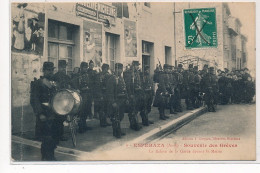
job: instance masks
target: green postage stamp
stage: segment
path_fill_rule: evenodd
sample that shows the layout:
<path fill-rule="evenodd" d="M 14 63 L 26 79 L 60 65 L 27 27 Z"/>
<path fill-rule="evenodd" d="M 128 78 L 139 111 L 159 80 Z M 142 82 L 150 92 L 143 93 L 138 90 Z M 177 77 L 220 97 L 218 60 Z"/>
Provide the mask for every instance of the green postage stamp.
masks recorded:
<path fill-rule="evenodd" d="M 216 9 L 214 8 L 203 8 L 199 9 L 184 9 L 183 13 L 184 15 L 184 19 L 185 39 L 185 46 L 187 49 L 196 48 L 213 48 L 218 46 L 217 38 Z"/>

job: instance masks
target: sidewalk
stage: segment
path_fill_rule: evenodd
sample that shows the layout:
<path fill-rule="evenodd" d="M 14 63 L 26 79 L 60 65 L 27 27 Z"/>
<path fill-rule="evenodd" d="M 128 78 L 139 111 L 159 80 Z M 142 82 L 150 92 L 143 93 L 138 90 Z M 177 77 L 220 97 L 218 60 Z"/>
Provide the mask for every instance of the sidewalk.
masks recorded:
<path fill-rule="evenodd" d="M 103 128 L 99 126 L 99 120 L 94 119 L 90 120 L 87 120 L 87 125 L 93 128 L 89 131 L 83 134 L 77 134 L 77 146 L 78 147 L 74 148 L 70 137 L 69 129 L 65 126 L 65 135 L 69 136 L 69 141 L 61 141 L 56 151 L 75 155 L 76 156 L 83 153 L 86 153 L 105 150 L 107 149 L 116 148 L 126 145 L 130 143 L 138 143 L 151 140 L 170 130 L 174 128 L 178 128 L 184 124 L 188 122 L 205 112 L 205 107 L 201 107 L 201 108 L 190 111 L 185 110 L 181 113 L 175 114 L 169 114 L 169 110 L 166 110 L 166 113 L 170 118 L 166 120 L 160 120 L 157 108 L 153 107 L 151 112 L 149 116 L 150 121 L 151 120 L 155 122 L 149 126 L 145 126 L 139 131 L 135 131 L 129 128 L 129 121 L 126 113 L 121 124 L 122 131 L 126 133 L 126 135 L 119 139 L 113 137 L 112 132 L 112 128 L 111 126 Z M 32 141 L 34 134 L 34 129 L 31 131 L 26 132 L 19 137 L 18 135 L 12 137 L 12 140 L 23 143 L 39 148 L 40 146 L 40 142 Z M 139 123 L 141 123 L 141 118 L 138 114 Z"/>

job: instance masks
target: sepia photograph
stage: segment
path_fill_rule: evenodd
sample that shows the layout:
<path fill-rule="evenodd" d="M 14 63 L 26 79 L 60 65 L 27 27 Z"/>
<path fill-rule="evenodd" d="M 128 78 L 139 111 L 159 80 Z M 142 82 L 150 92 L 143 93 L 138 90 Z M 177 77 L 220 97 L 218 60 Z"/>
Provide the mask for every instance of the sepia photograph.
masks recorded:
<path fill-rule="evenodd" d="M 10 10 L 10 80 L 11 84 L 10 123 L 11 164 L 30 163 L 30 162 L 45 163 L 97 161 L 256 161 L 256 10 L 256 2 L 90 2 L 86 1 L 76 2 L 20 2 L 9 2 Z"/>

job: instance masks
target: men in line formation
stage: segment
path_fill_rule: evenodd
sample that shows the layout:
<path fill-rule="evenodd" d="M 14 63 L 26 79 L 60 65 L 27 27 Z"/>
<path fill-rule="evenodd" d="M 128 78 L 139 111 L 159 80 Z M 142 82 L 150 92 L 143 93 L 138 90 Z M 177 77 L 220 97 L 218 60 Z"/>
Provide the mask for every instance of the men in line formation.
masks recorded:
<path fill-rule="evenodd" d="M 254 94 L 254 87 L 247 69 L 239 72 L 242 74 L 221 72 L 217 76 L 213 67 L 204 66 L 203 70 L 199 71 L 197 66 L 190 64 L 188 70 L 184 70 L 180 63 L 176 69 L 166 63 L 162 69 L 156 68 L 153 79 L 150 76 L 150 71 L 149 66 L 145 66 L 143 71 L 139 70 L 139 61 L 133 61 L 131 66 L 124 71 L 122 63 L 116 63 L 114 67 L 114 72 L 109 73 L 109 64 L 102 64 L 102 72 L 95 71 L 93 61 L 80 63 L 80 68 L 75 68 L 74 72 L 70 77 L 66 73 L 66 61 L 61 59 L 58 63 L 58 72 L 54 75 L 54 64 L 51 62 L 44 62 L 43 67 L 43 76 L 31 83 L 31 104 L 36 115 L 36 124 L 35 135 L 42 140 L 41 152 L 42 154 L 42 160 L 54 160 L 54 150 L 60 140 L 67 140 L 63 135 L 63 121 L 65 120 L 62 116 L 58 116 L 47 106 L 43 104 L 51 100 L 57 89 L 73 89 L 78 91 L 82 98 L 82 105 L 79 114 L 80 119 L 78 123 L 79 127 L 79 132 L 83 133 L 91 128 L 87 126 L 86 121 L 88 117 L 92 118 L 92 104 L 94 101 L 94 117 L 98 114 L 101 127 L 112 126 L 107 122 L 107 118 L 111 119 L 114 137 L 119 138 L 124 134 L 121 130 L 120 122 L 124 119 L 124 113 L 128 113 L 129 120 L 131 129 L 138 131 L 144 126 L 148 126 L 153 123 L 149 118 L 148 114 L 151 112 L 151 105 L 158 107 L 160 120 L 165 120 L 169 118 L 165 113 L 165 109 L 170 109 L 170 114 L 175 114 L 182 111 L 181 99 L 185 97 L 185 101 L 188 111 L 200 107 L 204 98 L 209 111 L 215 112 L 215 106 L 219 101 L 223 104 L 227 104 L 230 100 L 235 103 L 242 102 L 250 102 Z M 138 114 L 139 112 L 142 120 L 142 126 L 138 122 Z M 154 94 L 154 83 L 158 83 L 158 88 Z"/>

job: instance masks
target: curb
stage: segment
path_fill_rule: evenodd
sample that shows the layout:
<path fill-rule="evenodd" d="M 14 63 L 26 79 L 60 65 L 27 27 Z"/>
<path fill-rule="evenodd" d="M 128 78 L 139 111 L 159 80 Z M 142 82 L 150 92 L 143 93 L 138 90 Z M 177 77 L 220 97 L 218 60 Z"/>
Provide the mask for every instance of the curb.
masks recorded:
<path fill-rule="evenodd" d="M 156 128 L 145 134 L 131 141 L 133 143 L 143 143 L 144 141 L 148 141 L 148 142 L 160 137 L 161 136 L 169 131 L 176 130 L 182 126 L 186 124 L 194 119 L 199 116 L 203 114 L 207 109 L 206 107 L 202 107 L 195 110 L 193 110 L 176 119 L 173 120 L 161 126 Z M 128 142 L 129 144 L 129 141 Z"/>

